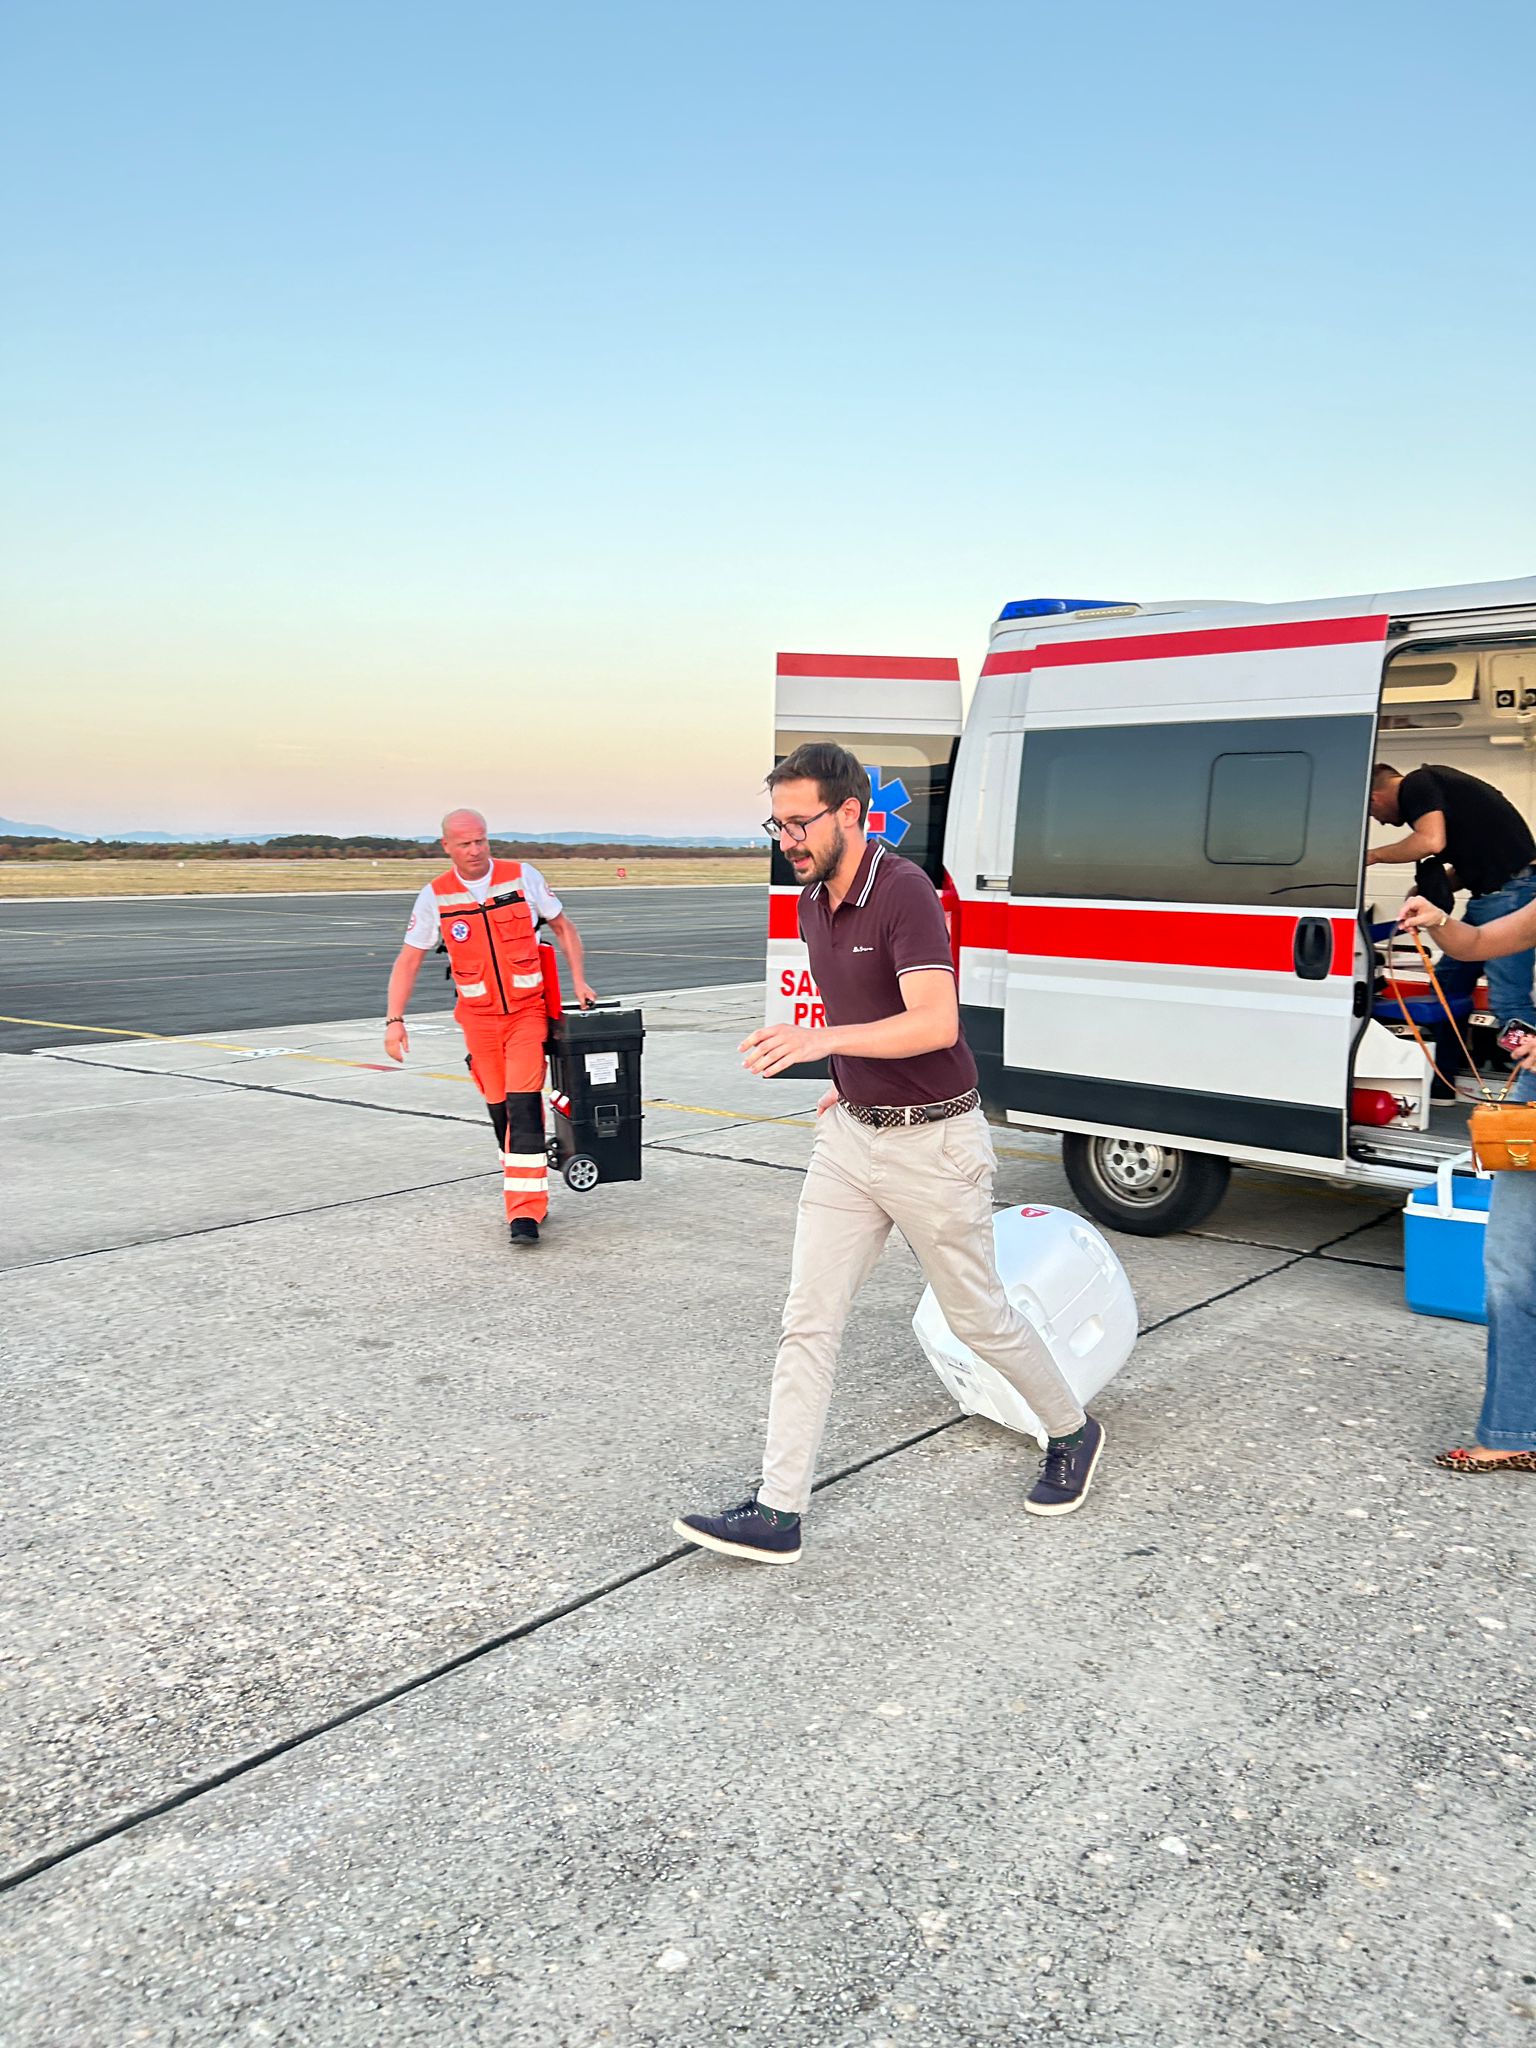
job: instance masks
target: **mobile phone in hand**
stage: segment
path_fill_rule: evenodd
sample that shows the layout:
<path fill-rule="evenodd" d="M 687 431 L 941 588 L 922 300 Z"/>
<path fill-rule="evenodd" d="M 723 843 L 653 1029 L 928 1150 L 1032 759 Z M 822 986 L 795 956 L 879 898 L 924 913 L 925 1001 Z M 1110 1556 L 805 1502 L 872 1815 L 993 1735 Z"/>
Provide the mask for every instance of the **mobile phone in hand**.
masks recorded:
<path fill-rule="evenodd" d="M 1536 1037 L 1536 1025 L 1524 1019 L 1517 1018 L 1509 1020 L 1500 1032 L 1496 1041 L 1500 1048 L 1513 1056 L 1519 1057 L 1529 1050 Z"/>

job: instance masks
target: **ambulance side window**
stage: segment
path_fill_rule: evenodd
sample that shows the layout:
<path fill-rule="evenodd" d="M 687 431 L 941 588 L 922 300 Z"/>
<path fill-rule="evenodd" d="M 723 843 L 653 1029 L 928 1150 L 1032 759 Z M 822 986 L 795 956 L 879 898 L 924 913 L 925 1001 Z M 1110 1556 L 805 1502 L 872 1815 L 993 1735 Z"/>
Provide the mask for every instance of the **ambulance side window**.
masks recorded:
<path fill-rule="evenodd" d="M 1024 740 L 1014 845 L 1012 893 L 1024 896 L 1297 907 L 1302 910 L 1355 906 L 1373 734 L 1370 718 L 1325 716 L 1288 719 L 1222 719 L 1030 730 Z"/>
<path fill-rule="evenodd" d="M 1218 755 L 1211 768 L 1206 819 L 1205 854 L 1208 861 L 1220 864 L 1294 865 L 1302 859 L 1306 844 L 1313 764 L 1309 753 L 1233 752 Z"/>

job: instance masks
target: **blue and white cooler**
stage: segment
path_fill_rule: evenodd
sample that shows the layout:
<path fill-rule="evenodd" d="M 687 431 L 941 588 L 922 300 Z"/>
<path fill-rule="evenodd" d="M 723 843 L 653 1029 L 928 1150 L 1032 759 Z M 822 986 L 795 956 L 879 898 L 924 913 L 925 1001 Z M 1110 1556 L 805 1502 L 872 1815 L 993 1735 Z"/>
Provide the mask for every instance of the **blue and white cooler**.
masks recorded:
<path fill-rule="evenodd" d="M 1433 1186 L 1417 1190 L 1408 1198 L 1404 1215 L 1405 1293 L 1408 1306 L 1417 1313 L 1481 1324 L 1487 1321 L 1483 1254 L 1493 1178 L 1476 1170 L 1470 1151 L 1445 1160 L 1438 1169 Z"/>
<path fill-rule="evenodd" d="M 1138 1337 L 1139 1316 L 1129 1281 L 1114 1251 L 1093 1225 L 1071 1211 L 1045 1205 L 1025 1205 L 996 1212 L 993 1222 L 997 1269 L 1009 1301 L 1031 1323 L 1079 1402 L 1085 1406 L 1128 1361 Z M 961 1408 L 1047 1443 L 1046 1428 L 1012 1384 L 954 1335 L 930 1288 L 925 1291 L 912 1323 L 927 1359 Z"/>

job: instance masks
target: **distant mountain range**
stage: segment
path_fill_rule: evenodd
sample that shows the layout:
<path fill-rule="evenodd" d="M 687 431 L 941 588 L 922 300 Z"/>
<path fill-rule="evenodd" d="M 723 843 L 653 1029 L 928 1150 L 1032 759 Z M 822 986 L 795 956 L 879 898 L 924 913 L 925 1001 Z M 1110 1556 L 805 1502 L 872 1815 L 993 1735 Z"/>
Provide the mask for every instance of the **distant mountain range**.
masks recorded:
<path fill-rule="evenodd" d="M 23 823 L 0 816 L 0 836 L 45 838 L 69 842 L 86 842 L 100 837 L 121 844 L 167 845 L 224 842 L 241 845 L 259 845 L 283 835 L 278 833 L 234 834 L 214 830 L 173 833 L 162 831 L 123 831 L 101 834 L 68 830 L 47 825 Z M 576 846 L 586 844 L 687 847 L 731 847 L 759 845 L 761 835 L 732 836 L 724 835 L 665 836 L 623 831 L 543 831 L 520 828 L 494 829 L 491 836 L 496 839 Z"/>

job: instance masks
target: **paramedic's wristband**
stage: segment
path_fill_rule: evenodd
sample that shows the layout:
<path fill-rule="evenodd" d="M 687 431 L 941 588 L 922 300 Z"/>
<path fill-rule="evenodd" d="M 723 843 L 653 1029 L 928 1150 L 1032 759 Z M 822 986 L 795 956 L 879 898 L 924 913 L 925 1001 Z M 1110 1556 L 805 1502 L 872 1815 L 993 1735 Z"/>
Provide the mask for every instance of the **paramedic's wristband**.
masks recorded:
<path fill-rule="evenodd" d="M 401 1016 L 386 1017 L 385 1021 L 386 1027 L 397 1023 L 402 1024 L 406 1021 L 402 1014 Z"/>

